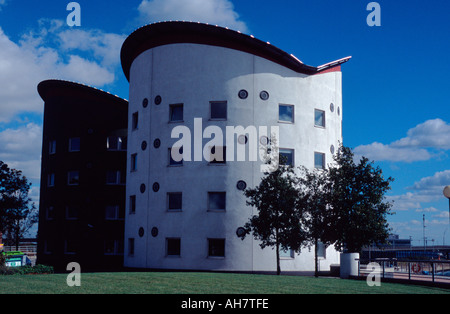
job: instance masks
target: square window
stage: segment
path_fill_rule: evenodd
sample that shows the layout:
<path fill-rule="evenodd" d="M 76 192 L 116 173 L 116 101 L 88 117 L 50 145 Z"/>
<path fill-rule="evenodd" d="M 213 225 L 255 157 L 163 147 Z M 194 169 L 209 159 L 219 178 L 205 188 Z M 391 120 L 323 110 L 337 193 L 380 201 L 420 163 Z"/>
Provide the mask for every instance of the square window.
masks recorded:
<path fill-rule="evenodd" d="M 183 165 L 183 147 L 172 147 L 174 148 L 169 148 L 169 166 L 176 166 Z M 182 158 L 179 160 L 177 159 Z M 173 154 L 174 156 L 171 155 Z M 173 153 L 172 151 L 173 149 Z"/>
<path fill-rule="evenodd" d="M 136 195 L 130 195 L 129 200 L 129 213 L 131 214 L 135 214 L 136 208 Z"/>
<path fill-rule="evenodd" d="M 208 239 L 208 257 L 225 257 L 225 239 Z"/>
<path fill-rule="evenodd" d="M 56 140 L 53 140 L 49 141 L 49 154 L 55 154 L 56 152 Z"/>
<path fill-rule="evenodd" d="M 208 192 L 208 210 L 220 211 L 224 211 L 226 208 L 226 192 Z"/>
<path fill-rule="evenodd" d="M 179 238 L 167 238 L 166 241 L 166 252 L 167 256 L 180 256 L 181 248 L 181 239 Z"/>
<path fill-rule="evenodd" d="M 292 105 L 284 105 L 280 104 L 279 107 L 279 118 L 278 118 L 280 122 L 287 122 L 294 123 L 294 106 Z"/>
<path fill-rule="evenodd" d="M 67 184 L 72 186 L 79 185 L 79 171 L 69 171 L 68 174 L 68 180 Z"/>
<path fill-rule="evenodd" d="M 168 210 L 171 211 L 181 211 L 182 209 L 182 193 L 180 192 L 168 192 L 167 195 Z"/>
<path fill-rule="evenodd" d="M 136 112 L 132 114 L 132 130 L 134 130 L 138 128 L 138 112 Z"/>
<path fill-rule="evenodd" d="M 111 170 L 106 172 L 106 184 L 111 185 L 121 185 L 126 183 L 126 176 L 122 174 L 122 172 L 121 171 Z"/>
<path fill-rule="evenodd" d="M 137 154 L 133 154 L 131 155 L 130 170 L 131 172 L 136 171 L 137 171 Z"/>
<path fill-rule="evenodd" d="M 108 136 L 106 146 L 108 151 L 126 151 L 127 147 L 127 138 L 123 136 Z"/>
<path fill-rule="evenodd" d="M 292 149 L 279 149 L 279 153 L 280 157 L 279 161 L 280 165 L 294 166 L 294 150 Z"/>
<path fill-rule="evenodd" d="M 325 167 L 325 154 L 323 153 L 315 152 L 314 155 L 314 166 L 315 168 L 324 169 Z"/>
<path fill-rule="evenodd" d="M 283 250 L 280 246 L 279 253 L 280 258 L 294 258 L 294 251 L 290 249 L 286 250 Z"/>
<path fill-rule="evenodd" d="M 179 122 L 183 121 L 183 104 L 174 104 L 170 105 L 170 112 L 169 121 L 172 122 Z"/>
<path fill-rule="evenodd" d="M 69 220 L 74 220 L 78 219 L 79 213 L 78 208 L 76 206 L 70 205 L 71 206 L 66 206 L 66 219 Z"/>
<path fill-rule="evenodd" d="M 225 164 L 226 162 L 226 147 L 224 146 L 212 146 L 210 150 L 210 157 L 209 157 L 211 165 L 212 164 Z"/>
<path fill-rule="evenodd" d="M 324 127 L 325 127 L 325 111 L 320 110 L 316 109 L 315 110 L 315 126 Z"/>
<path fill-rule="evenodd" d="M 65 240 L 64 247 L 64 254 L 76 254 L 76 253 L 78 249 L 78 243 L 74 240 Z"/>
<path fill-rule="evenodd" d="M 227 102 L 225 101 L 222 101 L 218 102 L 210 102 L 210 119 L 213 120 L 226 120 L 227 118 Z"/>
<path fill-rule="evenodd" d="M 120 208 L 119 205 L 107 205 L 105 209 L 105 219 L 108 220 L 119 220 L 123 218 L 120 212 Z"/>
<path fill-rule="evenodd" d="M 69 138 L 69 152 L 76 152 L 80 151 L 80 139 L 79 137 Z"/>

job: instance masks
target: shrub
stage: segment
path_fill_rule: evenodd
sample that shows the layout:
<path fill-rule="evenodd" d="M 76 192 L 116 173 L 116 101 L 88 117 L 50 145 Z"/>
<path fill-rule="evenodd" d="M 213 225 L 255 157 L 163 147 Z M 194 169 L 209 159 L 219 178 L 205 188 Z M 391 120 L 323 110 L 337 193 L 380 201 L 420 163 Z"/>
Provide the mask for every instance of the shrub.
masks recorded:
<path fill-rule="evenodd" d="M 18 274 L 16 275 L 36 274 L 49 274 L 54 273 L 54 270 L 52 266 L 42 265 L 31 266 L 27 265 L 28 266 L 14 267 L 5 267 L 7 266 L 0 267 L 0 275 L 11 275 Z"/>

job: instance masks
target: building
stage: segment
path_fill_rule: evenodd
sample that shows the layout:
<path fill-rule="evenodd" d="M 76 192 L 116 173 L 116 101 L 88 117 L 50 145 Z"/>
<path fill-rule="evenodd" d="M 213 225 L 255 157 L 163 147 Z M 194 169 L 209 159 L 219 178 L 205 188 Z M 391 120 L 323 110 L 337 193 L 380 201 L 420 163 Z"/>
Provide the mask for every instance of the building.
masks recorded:
<path fill-rule="evenodd" d="M 39 215 L 37 263 L 55 266 L 55 270 L 64 270 L 69 262 L 78 262 L 83 270 L 96 269 L 117 269 L 123 266 L 123 243 L 125 204 L 126 160 L 126 147 L 128 102 L 116 96 L 100 90 L 76 83 L 58 80 L 47 80 L 38 84 L 38 91 L 45 103 L 44 116 Z"/>
<path fill-rule="evenodd" d="M 209 144 L 213 136 L 210 132 L 226 134 L 226 126 L 261 127 L 278 127 L 280 152 L 293 166 L 326 167 L 342 139 L 342 80 L 341 65 L 350 59 L 345 58 L 317 67 L 308 66 L 293 56 L 263 41 L 226 28 L 193 22 L 163 22 L 145 26 L 136 30 L 124 42 L 121 53 L 122 68 L 129 82 L 128 135 L 124 267 L 163 269 L 241 271 L 274 271 L 276 267 L 275 253 L 271 248 L 261 249 L 258 242 L 251 237 L 241 240 L 237 235 L 250 216 L 256 214 L 256 210 L 247 205 L 242 189 L 258 185 L 262 176 L 259 160 L 230 161 L 227 152 L 236 151 L 241 144 L 250 153 L 251 137 L 239 136 L 234 147 Z M 300 253 L 282 252 L 281 271 L 314 271 L 314 248 L 304 248 Z M 183 146 L 183 154 L 192 160 L 177 160 L 171 153 L 180 139 L 173 134 L 173 130 L 189 130 L 192 137 L 191 155 L 185 152 L 187 147 Z M 339 253 L 332 247 L 325 248 L 320 246 L 320 270 L 329 270 L 329 265 L 339 263 Z M 267 142 L 267 136 L 259 133 L 255 142 Z M 215 151 L 221 151 L 225 159 L 211 157 L 221 155 Z"/>

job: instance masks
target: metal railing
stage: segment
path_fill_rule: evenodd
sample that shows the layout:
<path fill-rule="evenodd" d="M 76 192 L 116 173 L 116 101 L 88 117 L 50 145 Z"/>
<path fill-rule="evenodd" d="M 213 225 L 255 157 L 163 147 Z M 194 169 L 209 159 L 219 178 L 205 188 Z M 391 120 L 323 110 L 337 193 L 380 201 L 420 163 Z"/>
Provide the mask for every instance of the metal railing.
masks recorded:
<path fill-rule="evenodd" d="M 435 283 L 446 283 L 450 284 L 450 260 L 408 260 L 380 258 L 381 259 L 367 260 L 358 260 L 358 276 L 367 276 L 373 274 L 380 276 L 382 278 L 388 278 L 410 280 L 428 281 Z"/>

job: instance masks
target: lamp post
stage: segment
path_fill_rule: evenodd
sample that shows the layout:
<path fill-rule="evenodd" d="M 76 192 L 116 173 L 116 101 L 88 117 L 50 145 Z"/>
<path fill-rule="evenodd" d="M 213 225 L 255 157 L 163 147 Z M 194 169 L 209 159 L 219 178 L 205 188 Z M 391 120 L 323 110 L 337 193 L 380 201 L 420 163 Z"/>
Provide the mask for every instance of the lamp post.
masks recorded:
<path fill-rule="evenodd" d="M 449 185 L 445 187 L 443 191 L 444 196 L 449 199 L 449 224 L 450 222 L 450 185 Z"/>

